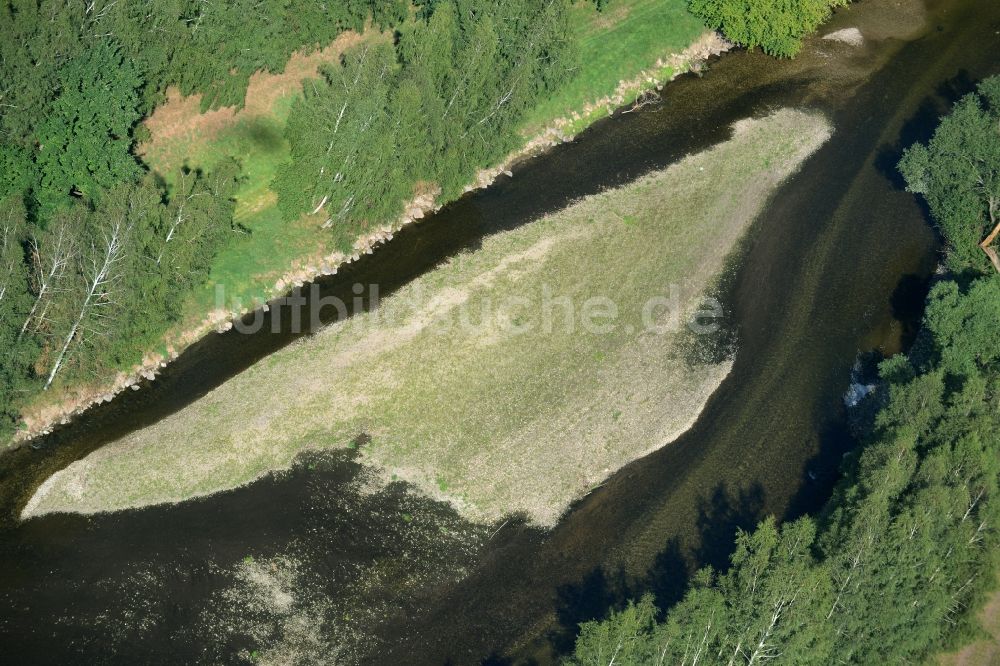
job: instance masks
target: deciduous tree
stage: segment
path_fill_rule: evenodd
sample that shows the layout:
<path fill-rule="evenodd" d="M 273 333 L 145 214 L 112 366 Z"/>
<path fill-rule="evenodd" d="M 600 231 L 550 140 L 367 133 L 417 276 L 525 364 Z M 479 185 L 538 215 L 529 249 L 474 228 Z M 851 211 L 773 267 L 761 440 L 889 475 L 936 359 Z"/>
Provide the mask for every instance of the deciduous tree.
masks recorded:
<path fill-rule="evenodd" d="M 729 40 L 749 48 L 761 47 L 768 54 L 784 57 L 792 57 L 800 51 L 802 39 L 813 31 L 830 16 L 833 8 L 848 4 L 848 0 L 689 0 L 689 8 L 710 27 L 722 31 Z"/>
<path fill-rule="evenodd" d="M 899 167 L 910 191 L 921 194 L 927 201 L 934 217 L 949 245 L 949 261 L 955 269 L 973 267 L 978 270 L 988 267 L 988 258 L 978 246 L 1000 223 L 1000 76 L 983 81 L 977 92 L 968 95 L 959 101 L 950 115 L 944 118 L 927 145 L 914 145 L 906 151 Z M 1000 273 L 1000 261 L 993 255 L 996 270 Z"/>
<path fill-rule="evenodd" d="M 50 209 L 62 204 L 69 195 L 97 199 L 106 191 L 123 182 L 134 182 L 142 172 L 131 151 L 131 128 L 139 118 L 139 89 L 143 81 L 133 62 L 125 57 L 116 45 L 108 41 L 100 41 L 61 69 L 59 79 L 59 93 L 37 133 L 39 181 L 38 196 L 43 205 Z"/>

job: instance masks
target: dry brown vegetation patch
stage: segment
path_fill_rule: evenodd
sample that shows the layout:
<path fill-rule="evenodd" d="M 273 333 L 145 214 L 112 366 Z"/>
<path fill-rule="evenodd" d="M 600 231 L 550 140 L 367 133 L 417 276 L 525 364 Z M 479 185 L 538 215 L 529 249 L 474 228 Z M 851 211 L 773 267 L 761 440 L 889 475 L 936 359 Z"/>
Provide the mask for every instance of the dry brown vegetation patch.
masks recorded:
<path fill-rule="evenodd" d="M 292 55 L 281 73 L 258 72 L 250 77 L 244 106 L 241 110 L 231 106 L 200 112 L 202 94 L 183 96 L 175 86 L 167 90 L 167 102 L 158 106 L 144 123 L 151 135 L 151 140 L 139 147 L 137 153 L 142 156 L 170 151 L 172 142 L 205 141 L 214 138 L 223 130 L 234 125 L 241 119 L 269 114 L 280 99 L 301 91 L 303 79 L 318 76 L 320 67 L 325 64 L 336 62 L 343 52 L 361 41 L 364 35 L 354 32 L 345 32 L 328 46 L 311 52 L 299 51 Z"/>

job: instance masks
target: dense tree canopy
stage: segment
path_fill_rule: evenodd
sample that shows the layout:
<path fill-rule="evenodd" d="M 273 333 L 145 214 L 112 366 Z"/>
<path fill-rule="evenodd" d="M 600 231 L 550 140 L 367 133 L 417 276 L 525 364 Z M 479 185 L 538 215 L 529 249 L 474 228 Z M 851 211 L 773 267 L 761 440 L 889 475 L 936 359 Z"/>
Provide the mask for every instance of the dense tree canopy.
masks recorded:
<path fill-rule="evenodd" d="M 133 63 L 122 56 L 118 47 L 111 40 L 102 40 L 93 47 L 71 59 L 59 71 L 57 96 L 53 101 L 48 114 L 37 129 L 38 197 L 48 209 L 64 204 L 67 194 L 94 199 L 120 182 L 134 182 L 141 173 L 138 163 L 131 153 L 131 129 L 140 117 L 138 92 L 143 82 Z"/>
<path fill-rule="evenodd" d="M 924 196 L 938 225 L 949 243 L 951 266 L 960 270 L 966 267 L 983 268 L 988 258 L 977 246 L 990 231 L 1000 223 L 1000 76 L 984 80 L 977 91 L 960 100 L 950 115 L 943 120 L 927 145 L 916 144 L 905 153 L 900 169 L 906 179 L 909 190 Z"/>
<path fill-rule="evenodd" d="M 761 47 L 767 54 L 784 57 L 792 57 L 800 51 L 802 39 L 829 18 L 833 8 L 848 4 L 849 0 L 689 0 L 689 8 L 710 27 L 720 31 L 732 42 L 750 48 Z"/>
<path fill-rule="evenodd" d="M 184 94 L 202 93 L 203 108 L 242 104 L 250 75 L 259 70 L 280 71 L 294 50 L 326 45 L 345 29 L 361 29 L 369 19 L 380 25 L 393 25 L 408 16 L 405 0 L 350 0 L 325 4 L 303 0 L 241 0 L 237 2 L 203 2 L 199 0 L 169 0 L 147 3 L 100 0 L 85 3 L 62 0 L 13 0 L 0 6 L 0 132 L 3 174 L 0 178 L 0 198 L 28 187 L 47 206 L 56 205 L 72 191 L 93 198 L 120 180 L 137 181 L 140 172 L 132 159 L 124 155 L 131 143 L 131 132 L 136 121 L 162 99 L 167 86 L 178 85 Z"/>

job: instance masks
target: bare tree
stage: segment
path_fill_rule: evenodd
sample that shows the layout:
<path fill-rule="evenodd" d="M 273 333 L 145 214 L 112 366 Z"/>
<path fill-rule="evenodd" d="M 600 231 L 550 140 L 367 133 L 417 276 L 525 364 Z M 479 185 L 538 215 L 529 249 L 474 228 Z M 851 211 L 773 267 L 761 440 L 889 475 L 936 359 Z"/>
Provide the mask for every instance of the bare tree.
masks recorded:
<path fill-rule="evenodd" d="M 90 256 L 83 269 L 84 283 L 83 296 L 73 321 L 46 381 L 44 389 L 48 389 L 64 362 L 71 344 L 84 329 L 91 316 L 100 316 L 100 309 L 113 304 L 113 291 L 119 279 L 119 274 L 116 269 L 124 257 L 127 242 L 131 229 L 124 213 L 116 216 L 102 234 L 102 242 L 100 246 L 92 245 Z"/>
<path fill-rule="evenodd" d="M 0 229 L 0 302 L 2 302 L 13 282 L 15 274 L 22 260 L 19 243 L 21 220 L 15 217 L 13 208 L 8 208 L 7 213 Z"/>
<path fill-rule="evenodd" d="M 18 335 L 18 341 L 22 338 L 32 323 L 45 321 L 47 309 L 58 284 L 65 278 L 67 270 L 75 253 L 72 232 L 68 220 L 60 219 L 51 230 L 40 242 L 38 236 L 33 236 L 30 242 L 35 299 Z"/>
<path fill-rule="evenodd" d="M 176 213 L 172 218 L 171 223 L 155 263 L 159 266 L 166 250 L 166 246 L 171 242 L 181 225 L 190 218 L 186 213 L 186 206 L 196 197 L 208 194 L 208 192 L 198 192 L 194 191 L 194 187 L 189 181 L 189 177 L 193 182 L 195 179 L 194 175 L 188 172 L 182 170 L 180 174 L 180 183 L 176 189 L 179 195 L 177 206 Z"/>

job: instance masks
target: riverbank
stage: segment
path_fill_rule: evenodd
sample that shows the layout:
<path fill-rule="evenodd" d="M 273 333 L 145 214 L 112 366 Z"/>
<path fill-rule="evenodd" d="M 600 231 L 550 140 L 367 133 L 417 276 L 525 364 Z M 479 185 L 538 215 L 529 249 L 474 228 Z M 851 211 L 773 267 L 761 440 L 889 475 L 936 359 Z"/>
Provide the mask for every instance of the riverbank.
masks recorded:
<path fill-rule="evenodd" d="M 284 75 L 254 75 L 244 110 L 224 109 L 198 114 L 198 99 L 174 97 L 147 121 L 153 138 L 139 150 L 153 170 L 166 174 L 181 164 L 208 169 L 221 158 L 239 156 L 247 176 L 237 195 L 236 223 L 254 232 L 223 251 L 215 262 L 209 283 L 190 297 L 182 319 L 155 350 L 147 350 L 141 363 L 102 382 L 65 387 L 38 395 L 22 414 L 22 427 L 7 446 L 16 446 L 51 431 L 93 406 L 113 400 L 116 395 L 150 381 L 188 346 L 214 331 L 226 331 L 236 319 L 297 287 L 324 275 L 330 275 L 391 239 L 399 230 L 440 208 L 439 192 L 431 183 L 415 194 L 400 218 L 377 227 L 357 240 L 351 254 L 333 250 L 317 216 L 306 216 L 288 225 L 280 218 L 270 186 L 276 165 L 288 156 L 282 132 L 292 100 L 301 92 L 301 79 L 316 75 L 319 66 L 337 59 L 342 51 L 364 39 L 383 39 L 379 33 L 347 33 L 326 49 L 307 55 L 294 55 Z M 714 33 L 701 31 L 691 16 L 663 6 L 663 0 L 629 0 L 608 15 L 584 21 L 591 9 L 575 8 L 584 46 L 582 71 L 561 94 L 545 102 L 525 122 L 522 147 L 509 155 L 499 166 L 476 173 L 466 191 L 487 187 L 519 162 L 560 143 L 572 140 L 577 133 L 652 89 L 731 47 Z M 662 45 L 656 40 L 658 21 L 674 21 L 674 28 L 659 32 Z M 215 286 L 225 285 L 226 303 L 217 303 Z M 636 21 L 646 26 L 645 30 L 634 30 Z M 687 47 L 678 51 L 678 40 L 683 40 Z"/>
<path fill-rule="evenodd" d="M 703 299 L 752 221 L 778 185 L 830 136 L 831 127 L 821 116 L 785 109 L 766 118 L 737 122 L 730 140 L 624 187 L 592 196 L 524 227 L 487 238 L 479 250 L 456 257 L 387 298 L 378 310 L 352 317 L 277 352 L 175 414 L 105 446 L 46 480 L 24 510 L 24 518 L 55 512 L 94 513 L 189 499 L 245 484 L 273 470 L 287 468 L 303 450 L 360 446 L 364 461 L 383 471 L 385 480 L 409 480 L 429 496 L 451 502 L 466 518 L 487 521 L 518 512 L 540 525 L 552 526 L 570 503 L 595 487 L 621 466 L 668 443 L 689 427 L 731 367 L 731 357 L 697 352 L 706 348 L 686 326 L 665 326 L 664 312 L 689 314 L 704 307 Z M 578 315 L 566 324 L 562 302 Z M 659 297 L 671 304 L 646 310 Z"/>

